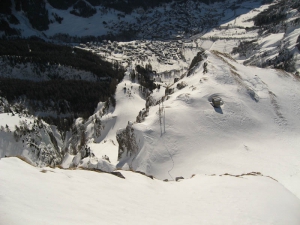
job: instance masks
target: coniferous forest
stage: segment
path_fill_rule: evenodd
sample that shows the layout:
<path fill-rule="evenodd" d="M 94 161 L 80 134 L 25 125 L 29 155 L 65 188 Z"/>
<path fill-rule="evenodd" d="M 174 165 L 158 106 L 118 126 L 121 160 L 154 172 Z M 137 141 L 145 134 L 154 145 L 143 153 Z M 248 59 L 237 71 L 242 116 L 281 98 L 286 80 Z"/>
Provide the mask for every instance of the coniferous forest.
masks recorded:
<path fill-rule="evenodd" d="M 123 77 L 123 71 L 119 67 L 101 59 L 100 57 L 90 52 L 76 48 L 73 48 L 69 46 L 58 45 L 38 40 L 0 40 L 0 56 L 10 57 L 12 62 L 19 63 L 25 63 L 27 62 L 36 63 L 40 65 L 57 64 L 68 66 L 82 70 L 89 71 L 95 74 L 98 78 L 105 77 L 115 78 L 118 79 Z"/>
<path fill-rule="evenodd" d="M 111 63 L 103 60 L 98 56 L 90 52 L 68 46 L 63 46 L 45 42 L 38 40 L 0 40 L 0 57 L 8 62 L 12 66 L 29 63 L 43 72 L 43 68 L 52 65 L 59 65 L 74 68 L 83 71 L 88 71 L 95 75 L 97 82 L 84 80 L 71 80 L 61 77 L 57 78 L 54 71 L 49 80 L 29 80 L 0 77 L 0 84 L 1 96 L 5 97 L 11 104 L 23 102 L 33 115 L 37 112 L 52 112 L 52 115 L 45 113 L 36 114 L 48 122 L 57 125 L 59 128 L 68 129 L 72 123 L 73 119 L 80 116 L 86 119 L 92 114 L 100 101 L 108 101 L 113 104 L 115 102 L 113 96 L 115 92 L 117 83 L 123 78 L 125 70 L 117 63 Z"/>

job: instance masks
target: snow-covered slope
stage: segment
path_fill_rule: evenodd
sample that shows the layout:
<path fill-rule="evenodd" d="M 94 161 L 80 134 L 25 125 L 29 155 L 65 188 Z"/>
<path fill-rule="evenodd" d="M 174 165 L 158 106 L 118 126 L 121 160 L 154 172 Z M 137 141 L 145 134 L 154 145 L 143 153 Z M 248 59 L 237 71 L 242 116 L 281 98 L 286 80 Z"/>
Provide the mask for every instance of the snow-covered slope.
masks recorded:
<path fill-rule="evenodd" d="M 24 157 L 34 165 L 39 166 L 51 166 L 60 165 L 62 158 L 61 151 L 62 141 L 58 131 L 55 126 L 52 126 L 37 118 L 33 116 L 27 116 L 18 114 L 14 112 L 15 113 L 0 113 L 0 159 L 5 157 L 16 156 Z"/>
<path fill-rule="evenodd" d="M 245 176 L 241 177 L 197 175 L 190 179 L 177 182 L 165 182 L 130 172 L 122 172 L 126 179 L 122 179 L 112 175 L 80 170 L 67 170 L 46 168 L 42 169 L 33 167 L 16 158 L 6 158 L 0 160 L 0 224 L 29 224 L 33 225 L 44 224 L 111 224 L 202 224 L 253 224 L 264 225 L 269 224 L 288 225 L 298 225 L 300 221 L 300 201 L 279 183 L 269 178 L 260 176 Z"/>
<path fill-rule="evenodd" d="M 135 121 L 138 114 L 145 106 L 145 98 L 139 89 L 139 84 L 131 81 L 130 76 L 129 78 L 130 69 L 128 69 L 123 80 L 118 84 L 117 89 L 115 94 L 116 102 L 116 107 L 111 109 L 101 117 L 101 121 L 102 127 L 101 134 L 98 138 L 93 136 L 94 132 L 92 121 L 93 119 L 93 115 L 86 123 L 87 131 L 88 145 L 96 157 L 101 158 L 105 155 L 109 157 L 110 161 L 115 164 L 117 163 L 118 147 L 118 143 L 116 140 L 116 133 L 118 129 L 126 127 L 129 121 Z M 98 114 L 101 108 L 100 106 L 96 109 L 95 114 Z"/>
<path fill-rule="evenodd" d="M 299 165 L 300 159 L 299 145 L 300 119 L 300 87 L 299 78 L 283 71 L 243 66 L 223 54 L 216 52 L 206 52 L 208 58 L 200 63 L 189 77 L 185 77 L 177 83 L 184 82 L 189 85 L 180 90 L 176 88 L 177 82 L 173 86 L 175 93 L 168 96 L 164 102 L 164 110 L 161 114 L 163 118 L 160 126 L 159 111 L 159 105 L 150 108 L 149 115 L 144 122 L 133 125 L 134 133 L 134 138 L 129 141 L 134 141 L 138 149 L 137 153 L 129 149 L 123 155 L 118 167 L 135 169 L 144 172 L 160 179 L 167 179 L 172 180 L 179 176 L 189 177 L 193 174 L 222 174 L 227 173 L 237 175 L 254 171 L 273 177 L 299 197 L 300 197 L 300 169 Z M 212 96 L 220 96 L 225 104 L 220 108 L 214 108 L 211 104 Z M 203 73 L 204 62 L 208 64 L 208 73 Z"/>
<path fill-rule="evenodd" d="M 296 46 L 299 45 L 300 27 L 300 23 L 299 2 L 291 0 L 278 0 L 270 4 L 261 6 L 253 9 L 248 12 L 243 13 L 223 23 L 219 26 L 207 32 L 203 35 L 196 35 L 192 37 L 198 45 L 207 50 L 215 50 L 227 53 L 232 53 L 233 57 L 246 65 L 253 65 L 261 67 L 270 67 L 281 68 L 287 71 L 295 73 L 300 71 L 299 48 Z M 262 14 L 265 18 L 275 18 L 271 22 L 263 24 L 260 26 L 255 26 L 255 17 Z M 278 21 L 274 20 L 280 15 L 285 15 Z M 273 11 L 269 9 L 273 6 Z"/>

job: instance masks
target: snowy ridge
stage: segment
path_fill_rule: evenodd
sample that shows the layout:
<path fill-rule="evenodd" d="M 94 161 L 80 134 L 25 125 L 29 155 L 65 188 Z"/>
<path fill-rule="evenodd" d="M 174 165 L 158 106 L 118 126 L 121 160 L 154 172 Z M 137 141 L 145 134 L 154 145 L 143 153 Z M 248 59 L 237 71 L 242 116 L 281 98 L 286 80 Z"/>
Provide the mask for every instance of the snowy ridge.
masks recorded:
<path fill-rule="evenodd" d="M 292 194 L 277 182 L 269 178 L 258 176 L 247 176 L 241 177 L 197 175 L 190 179 L 179 182 L 165 182 L 158 180 L 153 180 L 139 174 L 126 171 L 122 172 L 126 179 L 122 179 L 108 174 L 79 170 L 66 170 L 47 168 L 42 169 L 33 167 L 16 158 L 6 158 L 1 160 L 0 169 L 6 173 L 0 173 L 1 188 L 0 220 L 0 224 L 29 224 L 36 225 L 41 223 L 46 224 L 82 224 L 83 220 L 87 224 L 93 224 L 100 221 L 104 224 L 162 224 L 208 224 L 255 224 L 264 225 L 269 224 L 288 225 L 296 225 L 300 223 L 299 211 L 300 207 L 299 199 Z M 21 187 L 23 191 L 15 191 Z"/>
<path fill-rule="evenodd" d="M 300 188 L 297 182 L 300 176 L 298 163 L 300 156 L 298 138 L 300 123 L 299 115 L 300 111 L 299 98 L 300 91 L 299 84 L 299 79 L 295 76 L 282 71 L 243 66 L 225 55 L 217 52 L 206 52 L 208 58 L 200 64 L 193 74 L 177 82 L 187 82 L 188 86 L 180 90 L 176 88 L 176 83 L 170 88 L 174 88 L 174 94 L 169 95 L 164 102 L 165 121 L 160 126 L 159 117 L 159 105 L 150 108 L 149 115 L 144 122 L 133 125 L 136 142 L 140 146 L 138 154 L 129 158 L 125 154 L 118 165 L 124 169 L 129 168 L 146 173 L 160 179 L 167 179 L 172 180 L 180 176 L 189 177 L 193 174 L 221 174 L 225 173 L 238 174 L 256 171 L 273 177 L 298 196 Z M 225 104 L 220 108 L 214 108 L 211 104 L 212 96 L 220 96 Z M 206 61 L 208 72 L 203 74 L 203 66 Z"/>

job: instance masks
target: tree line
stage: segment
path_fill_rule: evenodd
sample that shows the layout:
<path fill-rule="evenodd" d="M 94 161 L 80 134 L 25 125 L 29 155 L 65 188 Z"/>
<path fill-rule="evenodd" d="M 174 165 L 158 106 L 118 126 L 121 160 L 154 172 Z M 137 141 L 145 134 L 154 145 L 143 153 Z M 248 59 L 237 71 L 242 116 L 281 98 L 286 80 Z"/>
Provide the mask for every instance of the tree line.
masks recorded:
<path fill-rule="evenodd" d="M 113 64 L 103 60 L 99 56 L 88 51 L 68 46 L 58 45 L 41 41 L 31 40 L 0 40 L 0 56 L 10 56 L 12 63 L 15 59 L 16 63 L 24 62 L 23 63 L 29 62 L 38 64 L 43 65 L 61 65 L 70 66 L 77 69 L 91 72 L 100 78 L 103 77 L 107 77 L 114 78 L 119 80 L 123 78 L 124 74 L 124 69 L 121 65 L 117 64 Z"/>
<path fill-rule="evenodd" d="M 143 8 L 145 10 L 152 8 L 157 7 L 165 3 L 168 3 L 173 1 L 171 0 L 142 0 L 144 1 L 138 0 L 117 1 L 105 0 L 85 0 L 88 2 L 93 6 L 100 6 L 100 5 L 105 7 L 110 8 L 126 13 L 130 13 L 135 9 L 139 8 Z M 65 9 L 65 10 L 76 4 L 77 0 L 48 0 L 49 4 L 56 8 L 61 9 Z M 198 0 L 198 2 L 200 2 L 208 4 L 216 2 L 222 2 L 225 0 Z M 189 0 L 175 0 L 175 3 L 185 3 Z"/>
<path fill-rule="evenodd" d="M 145 69 L 144 67 L 140 65 L 136 65 L 135 69 L 137 73 L 137 74 L 133 71 L 132 75 L 131 73 L 131 78 L 132 80 L 137 78 L 137 79 L 141 86 L 142 86 L 150 90 L 151 91 L 156 88 L 156 84 L 154 83 L 153 76 L 152 78 L 154 71 L 153 73 L 152 66 L 149 62 L 149 64 L 146 64 Z"/>
<path fill-rule="evenodd" d="M 97 82 L 92 82 L 81 80 L 56 79 L 55 70 L 49 81 L 31 81 L 22 79 L 0 78 L 0 86 L 1 96 L 5 97 L 10 103 L 22 102 L 30 109 L 31 113 L 37 115 L 36 111 L 47 112 L 38 116 L 51 124 L 57 125 L 59 129 L 66 130 L 70 128 L 74 118 L 81 117 L 86 119 L 93 114 L 95 109 L 100 101 L 108 101 L 114 105 L 115 103 L 114 95 L 118 82 L 123 79 L 125 71 L 123 67 L 116 62 L 112 63 L 103 60 L 98 56 L 90 52 L 68 46 L 62 46 L 35 40 L 0 40 L 0 56 L 13 66 L 19 64 L 29 62 L 40 68 L 40 71 L 49 64 L 53 64 L 69 66 L 73 68 L 93 72 L 99 79 Z M 104 77 L 108 79 L 100 79 Z"/>
<path fill-rule="evenodd" d="M 257 26 L 263 26 L 265 27 L 271 25 L 275 25 L 279 24 L 282 20 L 287 18 L 287 10 L 288 8 L 293 9 L 297 9 L 299 13 L 300 11 L 300 1 L 292 0 L 281 0 L 276 3 L 277 4 L 272 5 L 265 10 L 260 13 L 256 16 L 254 18 L 254 24 Z"/>
<path fill-rule="evenodd" d="M 25 95 L 27 100 L 34 111 L 49 111 L 54 110 L 61 114 L 72 113 L 74 112 L 76 116 L 82 116 L 86 118 L 92 114 L 99 101 L 106 101 L 111 96 L 110 87 L 107 82 L 93 82 L 73 80 L 56 80 L 36 82 L 26 80 L 7 78 L 0 78 L 0 85 L 1 95 L 6 98 L 10 102 L 16 101 Z"/>

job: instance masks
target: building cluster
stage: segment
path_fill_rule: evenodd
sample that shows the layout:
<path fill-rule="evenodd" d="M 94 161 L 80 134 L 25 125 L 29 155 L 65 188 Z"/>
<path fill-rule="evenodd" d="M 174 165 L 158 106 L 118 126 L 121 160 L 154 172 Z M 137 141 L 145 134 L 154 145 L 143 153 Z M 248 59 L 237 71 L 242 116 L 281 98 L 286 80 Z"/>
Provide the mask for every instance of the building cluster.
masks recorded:
<path fill-rule="evenodd" d="M 179 40 L 169 41 L 160 41 L 144 40 L 140 40 L 129 42 L 113 42 L 105 40 L 102 42 L 88 42 L 84 44 L 79 45 L 80 48 L 87 49 L 106 58 L 116 59 L 122 63 L 128 62 L 129 64 L 134 61 L 142 64 L 151 63 L 151 60 L 157 60 L 161 64 L 167 64 L 172 65 L 176 61 L 180 60 L 184 60 L 182 52 L 183 52 L 185 48 L 192 48 L 197 46 L 197 43 L 190 41 L 183 41 Z"/>

